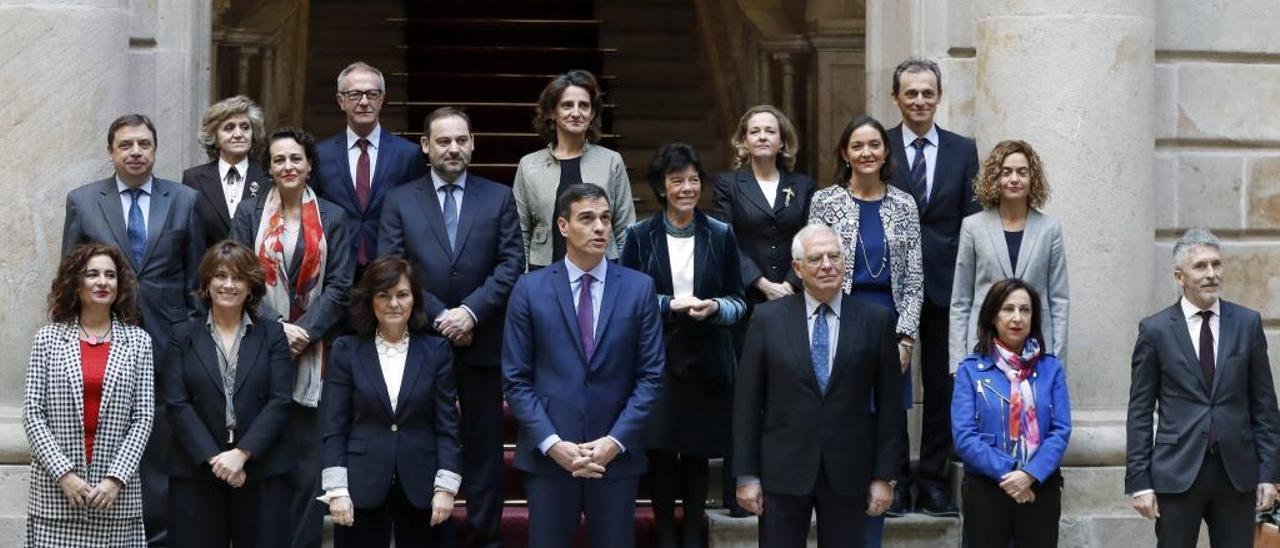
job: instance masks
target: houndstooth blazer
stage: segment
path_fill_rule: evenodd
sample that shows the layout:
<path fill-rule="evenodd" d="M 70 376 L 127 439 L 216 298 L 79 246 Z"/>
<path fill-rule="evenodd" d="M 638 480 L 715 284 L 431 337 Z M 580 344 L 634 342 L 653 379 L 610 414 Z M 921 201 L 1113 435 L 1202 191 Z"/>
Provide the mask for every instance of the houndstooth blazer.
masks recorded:
<path fill-rule="evenodd" d="M 106 366 L 97 433 L 94 442 L 94 461 L 87 467 L 84 444 L 83 378 L 77 326 L 70 323 L 55 323 L 44 326 L 37 333 L 32 344 L 23 400 L 23 423 L 32 454 L 28 511 L 30 515 L 56 520 L 93 521 L 134 518 L 142 515 L 142 496 L 137 468 L 152 428 L 154 411 L 153 355 L 151 338 L 143 329 L 113 319 L 111 345 Z M 125 484 L 115 503 L 107 510 L 72 508 L 57 485 L 57 479 L 67 472 L 74 472 L 93 487 L 109 476 Z"/>
<path fill-rule="evenodd" d="M 916 204 L 911 195 L 891 185 L 886 185 L 887 191 L 880 210 L 884 233 L 888 240 L 892 294 L 898 316 L 896 333 L 917 338 L 921 307 L 924 300 L 920 221 Z M 859 207 L 847 189 L 839 184 L 818 190 L 811 199 L 809 224 L 823 224 L 832 228 L 840 236 L 845 263 L 844 293 L 851 293 L 859 220 Z"/>

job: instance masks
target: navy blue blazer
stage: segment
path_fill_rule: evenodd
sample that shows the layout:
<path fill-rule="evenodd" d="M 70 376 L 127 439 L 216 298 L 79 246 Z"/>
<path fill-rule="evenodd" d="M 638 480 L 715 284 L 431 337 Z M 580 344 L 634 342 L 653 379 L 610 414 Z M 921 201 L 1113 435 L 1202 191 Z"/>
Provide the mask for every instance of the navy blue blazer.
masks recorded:
<path fill-rule="evenodd" d="M 347 147 L 347 138 L 345 130 L 316 144 L 318 159 L 309 183 L 319 196 L 341 207 L 352 221 L 350 244 L 351 258 L 357 260 L 359 246 L 364 243 L 369 259 L 374 258 L 377 250 L 379 225 L 385 197 L 391 189 L 423 176 L 426 171 L 426 160 L 417 144 L 398 136 L 384 128 L 380 128 L 378 156 L 374 171 L 371 175 L 371 192 L 368 207 L 361 210 L 356 196 Z"/>
<path fill-rule="evenodd" d="M 920 217 L 925 293 L 929 301 L 936 307 L 949 308 L 961 226 L 964 217 L 982 210 L 975 198 L 973 188 L 980 164 L 975 143 L 972 139 L 938 128 L 939 141 L 932 189 L 927 205 L 921 206 L 922 197 L 910 185 L 910 162 L 902 143 L 902 125 L 887 130 L 895 168 L 891 183 L 915 197 Z"/>
<path fill-rule="evenodd" d="M 384 207 L 379 235 L 378 255 L 397 255 L 409 260 L 424 291 L 427 317 L 432 320 L 446 309 L 466 304 L 477 320 L 471 345 L 454 349 L 458 366 L 498 366 L 501 361 L 503 323 L 508 297 L 524 266 L 524 253 L 516 207 L 511 189 L 504 185 L 467 173 L 456 237 L 456 252 L 449 245 L 439 196 L 429 175 L 390 191 Z"/>
<path fill-rule="evenodd" d="M 589 362 L 582 347 L 566 266 L 563 260 L 525 275 L 516 283 L 509 303 L 504 338 L 502 363 L 505 397 L 520 426 L 514 463 L 517 468 L 533 474 L 567 474 L 560 466 L 539 451 L 538 445 L 553 434 L 576 444 L 610 435 L 626 448 L 608 467 L 606 477 L 639 475 L 645 471 L 644 432 L 660 387 L 665 359 L 661 325 L 653 281 L 647 275 L 613 263 L 608 264 L 596 332 L 596 349 Z"/>
<path fill-rule="evenodd" d="M 268 318 L 252 317 L 253 323 L 242 337 L 237 363 L 233 400 L 236 421 L 234 446 L 250 452 L 250 459 L 245 466 L 247 480 L 252 481 L 288 472 L 295 466 L 292 444 L 285 442 L 293 382 L 293 367 L 284 332 L 279 323 Z M 227 436 L 225 416 L 225 394 L 217 349 L 204 318 L 193 318 L 177 328 L 169 347 L 169 355 L 174 357 L 163 380 L 162 394 L 173 432 L 169 473 L 174 476 L 217 480 L 207 463 L 210 458 L 223 451 Z"/>
<path fill-rule="evenodd" d="M 389 493 L 393 478 L 397 479 L 410 503 L 417 508 L 428 508 L 433 497 L 436 472 L 441 469 L 461 474 L 458 417 L 455 406 L 456 391 L 451 346 L 443 339 L 414 332 L 411 337 L 396 408 L 393 413 L 373 336 L 344 336 L 336 340 L 332 348 L 323 388 L 323 462 L 325 468 L 346 467 L 348 487 L 355 508 L 367 509 L 381 506 Z"/>

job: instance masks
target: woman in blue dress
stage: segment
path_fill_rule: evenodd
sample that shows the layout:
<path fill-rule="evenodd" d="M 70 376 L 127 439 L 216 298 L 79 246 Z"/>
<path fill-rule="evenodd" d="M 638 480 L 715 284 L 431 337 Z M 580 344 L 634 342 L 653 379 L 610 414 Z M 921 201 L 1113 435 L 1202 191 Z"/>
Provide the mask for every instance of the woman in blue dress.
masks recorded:
<path fill-rule="evenodd" d="M 846 270 L 844 291 L 852 297 L 883 306 L 895 312 L 905 408 L 900 410 L 875 410 L 879 412 L 905 412 L 912 405 L 910 365 L 918 329 L 923 293 L 919 218 L 916 204 L 911 195 L 887 183 L 893 171 L 890 140 L 884 127 L 872 117 L 864 115 L 852 121 L 843 131 L 836 150 L 838 165 L 835 184 L 816 192 L 812 200 L 808 223 L 829 225 L 841 238 Z M 866 546 L 872 548 L 880 547 L 884 523 L 881 515 L 868 518 Z M 901 464 L 907 463 L 906 424 L 904 419 L 900 457 Z"/>

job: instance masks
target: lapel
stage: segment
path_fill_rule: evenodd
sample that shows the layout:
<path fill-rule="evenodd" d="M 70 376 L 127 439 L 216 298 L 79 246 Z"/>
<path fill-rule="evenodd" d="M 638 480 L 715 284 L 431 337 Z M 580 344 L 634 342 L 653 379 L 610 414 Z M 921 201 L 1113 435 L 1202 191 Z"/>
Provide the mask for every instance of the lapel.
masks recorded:
<path fill-rule="evenodd" d="M 190 340 L 198 360 L 202 365 L 219 393 L 225 395 L 225 389 L 222 378 L 216 345 L 205 323 L 192 321 L 191 326 Z"/>
<path fill-rule="evenodd" d="M 255 366 L 262 361 L 258 358 L 264 347 L 264 329 L 259 322 L 249 326 L 241 340 L 237 361 L 236 373 L 234 381 L 233 396 L 237 395 Z"/>
<path fill-rule="evenodd" d="M 466 179 L 466 186 L 463 190 L 462 203 L 459 214 L 455 246 L 454 261 L 461 254 L 472 226 L 477 209 L 483 209 L 483 204 L 476 204 L 483 199 L 483 190 L 478 188 L 479 182 L 476 177 L 468 172 L 464 175 Z"/>
<path fill-rule="evenodd" d="M 693 290 L 695 296 L 707 295 L 709 299 L 717 293 L 710 285 L 714 280 L 708 265 L 714 260 L 711 242 L 711 228 L 705 216 L 700 212 L 695 211 L 694 225 L 695 231 Z"/>
<path fill-rule="evenodd" d="M 1238 336 L 1241 330 L 1238 324 L 1238 318 L 1235 312 L 1224 302 L 1219 301 L 1221 314 L 1218 336 L 1218 350 L 1215 356 L 1215 364 L 1213 389 L 1210 395 L 1211 399 L 1219 390 L 1224 377 L 1224 370 L 1228 365 L 1222 358 L 1227 355 L 1234 344 L 1234 338 Z"/>
<path fill-rule="evenodd" d="M 932 190 L 926 209 L 940 198 L 942 194 L 950 189 L 942 184 L 947 179 L 946 175 L 954 158 L 954 142 L 947 135 L 941 127 L 936 125 L 938 136 L 938 147 L 935 162 Z M 965 184 L 970 184 L 966 180 Z"/>
<path fill-rule="evenodd" d="M 271 182 L 263 170 L 255 163 L 251 160 L 248 165 L 248 173 L 245 179 L 246 183 L 242 190 L 241 201 L 248 200 L 255 198 L 258 193 L 264 192 L 270 187 Z M 255 191 L 253 187 L 256 182 L 257 187 Z"/>
<path fill-rule="evenodd" d="M 1205 383 L 1203 375 L 1199 368 L 1199 359 L 1189 335 L 1189 327 L 1186 319 L 1182 314 L 1182 310 L 1179 301 L 1167 310 L 1167 316 L 1170 321 L 1170 327 L 1176 340 L 1184 355 L 1184 361 L 1187 368 L 1187 373 L 1194 376 L 1206 395 L 1211 394 Z"/>
<path fill-rule="evenodd" d="M 452 259 L 454 254 L 448 242 L 447 231 L 443 221 L 442 207 L 431 177 L 429 173 L 422 181 L 418 188 L 419 202 L 431 232 L 443 252 Z M 467 201 L 464 196 L 464 207 Z"/>
<path fill-rule="evenodd" d="M 367 384 L 374 390 L 376 399 L 380 402 L 388 419 L 394 420 L 394 414 L 391 408 L 386 382 L 381 373 L 379 359 L 375 345 L 374 337 L 360 337 L 357 346 L 355 359 L 351 361 L 352 368 L 356 370 L 353 374 L 365 376 Z M 406 372 L 408 368 L 408 360 L 406 360 Z"/>
<path fill-rule="evenodd" d="M 910 166 L 906 151 L 906 147 L 903 143 L 903 127 L 899 125 L 888 131 L 891 151 L 894 159 L 895 182 L 899 182 L 898 187 L 911 195 L 919 206 L 921 198 L 916 192 L 910 180 Z"/>
<path fill-rule="evenodd" d="M 296 281 L 298 277 L 300 268 L 305 255 L 305 246 L 307 235 L 307 228 L 301 224 L 299 226 L 299 233 L 295 242 L 295 246 L 291 261 L 287 268 L 287 276 L 291 283 L 289 289 L 291 296 L 294 292 L 296 287 Z M 322 215 L 321 224 L 325 225 Z"/>
<path fill-rule="evenodd" d="M 812 359 L 810 349 L 810 339 L 807 324 L 807 311 L 803 292 L 789 297 L 784 316 L 784 324 L 785 338 L 789 341 L 794 358 L 791 362 L 801 369 L 799 373 L 805 384 L 816 395 L 821 399 L 823 395 L 812 367 Z"/>
<path fill-rule="evenodd" d="M 133 342 L 125 333 L 125 326 L 113 317 L 112 322 L 112 340 L 104 375 L 102 396 L 99 407 L 100 418 L 111 408 L 111 402 L 123 381 L 123 377 L 130 368 L 134 355 Z M 84 388 L 79 365 L 79 358 L 73 367 L 75 380 L 75 384 L 79 389 L 77 393 L 83 395 Z M 81 408 L 81 415 L 83 418 L 83 403 L 79 400 L 76 405 Z M 76 357 L 80 358 L 78 340 L 75 340 L 77 348 Z"/>
<path fill-rule="evenodd" d="M 398 401 L 394 416 L 398 418 L 404 415 L 405 409 L 409 408 L 408 401 L 413 393 L 413 389 L 430 358 L 427 354 L 424 337 L 420 336 L 411 336 L 400 388 L 398 395 Z M 389 396 L 387 400 L 389 407 Z"/>
<path fill-rule="evenodd" d="M 1040 239 L 1039 235 L 1043 227 L 1043 216 L 1037 211 L 1033 209 L 1029 210 L 1027 219 L 1024 228 L 1016 276 L 1025 279 L 1026 274 L 1029 264 L 1033 263 L 1032 259 L 1037 249 L 1037 245 Z"/>
<path fill-rule="evenodd" d="M 998 258 L 998 262 L 1001 268 L 1002 278 L 1009 278 L 1014 276 L 1007 245 L 1004 234 L 1001 218 L 995 209 L 990 209 L 983 212 L 981 225 L 993 252 L 992 255 Z M 1025 260 L 1019 262 L 1025 264 Z M 1024 233 L 1024 244 L 1026 239 Z"/>
<path fill-rule="evenodd" d="M 352 178 L 346 129 L 344 126 L 343 131 L 333 138 L 331 145 L 334 149 L 330 156 L 337 159 L 337 164 L 340 186 L 339 192 L 346 197 L 347 203 L 352 204 L 352 209 L 364 213 L 359 207 L 359 201 L 355 191 L 355 184 Z M 371 175 L 371 186 L 373 180 Z"/>
<path fill-rule="evenodd" d="M 195 173 L 198 189 L 202 197 L 207 200 L 223 224 L 229 227 L 231 222 L 231 217 L 228 211 L 221 182 L 218 175 L 218 160 L 214 160 L 204 166 Z"/>
<path fill-rule="evenodd" d="M 659 211 L 655 216 L 651 217 L 649 235 L 651 254 L 649 261 L 653 268 L 656 292 L 667 294 L 673 294 L 674 289 L 670 264 L 670 258 L 664 223 L 662 218 L 663 212 Z"/>
<path fill-rule="evenodd" d="M 842 297 L 839 325 L 840 326 L 835 353 L 832 359 L 832 369 L 828 384 L 828 393 L 839 377 L 844 375 L 846 370 L 857 367 L 859 362 L 853 359 L 853 354 L 855 346 L 854 340 L 857 335 L 854 331 L 862 326 L 853 317 L 854 300 L 849 294 Z"/>
<path fill-rule="evenodd" d="M 594 358 L 603 356 L 605 353 L 599 351 L 612 315 L 616 306 L 616 302 L 620 290 L 618 286 L 622 283 L 621 278 L 620 266 L 616 264 L 609 264 L 606 268 L 605 278 L 609 281 L 605 282 L 599 313 L 594 334 L 595 348 Z M 606 360 L 605 359 L 591 359 L 590 367 L 593 370 Z"/>
<path fill-rule="evenodd" d="M 118 246 L 122 250 L 130 249 L 126 231 L 120 195 L 113 176 L 103 181 L 99 201 L 99 205 Z M 132 253 L 125 252 L 123 254 L 136 272 L 140 270 L 140 265 L 132 264 L 134 260 Z"/>
<path fill-rule="evenodd" d="M 735 179 L 741 193 L 762 212 L 771 218 L 776 216 L 775 209 L 770 206 L 749 166 L 737 171 Z M 781 180 L 778 188 L 782 186 Z"/>
<path fill-rule="evenodd" d="M 387 185 L 383 184 L 384 175 L 394 163 L 393 157 L 398 155 L 393 138 L 393 134 L 380 126 L 378 127 L 379 137 L 378 160 L 370 176 L 370 194 L 369 203 L 371 207 L 378 201 L 382 192 Z"/>
<path fill-rule="evenodd" d="M 83 387 L 82 357 L 80 349 L 79 333 L 76 325 L 67 323 L 62 334 L 63 344 L 72 351 L 64 354 L 64 359 L 62 363 L 58 364 L 70 387 L 69 395 L 74 402 L 74 406 L 82 420 L 76 425 L 83 436 L 83 420 L 84 414 L 83 403 L 84 385 Z M 113 341 L 109 352 L 107 374 L 111 371 L 110 363 L 113 355 L 117 355 L 120 351 L 116 348 L 120 342 L 115 336 L 119 331 L 112 332 Z M 107 402 L 104 397 L 100 405 L 100 409 L 106 409 Z M 113 329 L 118 326 L 113 323 Z"/>
<path fill-rule="evenodd" d="M 171 189 L 162 180 L 153 177 L 153 190 L 150 200 L 147 228 L 147 234 L 143 257 L 144 266 L 149 260 L 158 240 L 163 231 L 170 209 L 172 199 L 170 195 Z"/>
<path fill-rule="evenodd" d="M 577 324 L 576 315 L 576 310 L 573 303 L 567 269 L 564 264 L 565 258 L 548 267 L 554 269 L 551 273 L 552 284 L 558 302 L 568 329 L 572 336 L 573 344 L 582 360 L 586 363 L 585 349 L 581 345 L 582 336 Z"/>

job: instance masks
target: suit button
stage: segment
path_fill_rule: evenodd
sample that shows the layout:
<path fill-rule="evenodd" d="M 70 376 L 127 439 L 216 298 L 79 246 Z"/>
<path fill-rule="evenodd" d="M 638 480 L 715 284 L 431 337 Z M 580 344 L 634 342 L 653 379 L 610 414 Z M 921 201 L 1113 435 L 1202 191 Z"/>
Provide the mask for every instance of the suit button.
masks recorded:
<path fill-rule="evenodd" d="M 391 431 L 394 432 L 398 432 L 398 425 L 396 424 L 392 424 L 390 428 Z"/>

